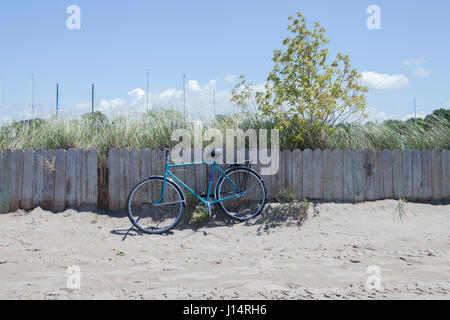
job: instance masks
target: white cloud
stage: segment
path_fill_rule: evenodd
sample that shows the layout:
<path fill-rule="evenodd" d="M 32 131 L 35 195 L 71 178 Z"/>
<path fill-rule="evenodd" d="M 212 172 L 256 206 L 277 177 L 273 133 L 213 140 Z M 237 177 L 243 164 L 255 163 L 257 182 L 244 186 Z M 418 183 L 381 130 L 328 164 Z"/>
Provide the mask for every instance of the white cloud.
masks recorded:
<path fill-rule="evenodd" d="M 197 91 L 201 91 L 201 90 L 200 86 L 198 82 L 194 80 L 189 80 L 187 84 L 187 89 L 190 90 Z"/>
<path fill-rule="evenodd" d="M 405 115 L 399 120 L 403 120 L 404 121 L 415 117 L 415 115 L 414 113 L 410 113 Z M 416 116 L 418 117 L 416 118 L 421 118 L 423 119 L 428 115 L 431 113 L 427 113 L 423 111 L 419 111 Z"/>
<path fill-rule="evenodd" d="M 405 60 L 403 63 L 406 66 L 417 66 L 422 65 L 428 63 L 428 62 L 425 58 L 421 57 L 422 58 L 413 58 Z"/>
<path fill-rule="evenodd" d="M 109 110 L 113 110 L 118 107 L 121 107 L 127 103 L 127 101 L 123 99 L 119 98 L 115 98 L 117 99 L 107 100 L 104 99 L 100 100 L 100 105 L 97 109 L 102 112 L 105 113 L 109 111 Z"/>
<path fill-rule="evenodd" d="M 233 74 L 229 74 L 231 75 L 227 75 L 224 79 L 224 81 L 230 83 L 234 83 L 239 77 L 240 76 Z"/>
<path fill-rule="evenodd" d="M 368 108 L 366 112 L 368 116 L 369 117 L 365 120 L 367 121 L 378 122 L 382 122 L 388 120 L 399 120 L 404 121 L 411 118 L 414 118 L 414 113 L 404 114 L 403 114 L 399 112 L 385 113 L 387 112 L 371 107 L 373 108 Z M 423 111 L 419 111 L 418 113 L 417 111 L 417 118 L 424 118 L 430 113 L 427 113 Z"/>
<path fill-rule="evenodd" d="M 374 90 L 391 90 L 403 88 L 409 85 L 409 81 L 407 77 L 402 74 L 398 75 L 381 74 L 373 72 L 362 72 L 362 84 Z"/>
<path fill-rule="evenodd" d="M 201 85 L 197 80 L 189 80 L 186 84 L 186 108 L 188 116 L 193 119 L 204 118 L 211 118 L 213 114 L 213 89 L 216 88 L 216 80 L 210 80 L 207 84 Z M 101 100 L 97 109 L 109 115 L 116 115 L 125 112 L 144 112 L 147 107 L 146 91 L 140 88 L 136 88 L 128 92 L 128 99 L 117 98 L 108 100 L 105 99 Z M 183 90 L 178 90 L 173 88 L 169 88 L 159 92 L 149 92 L 149 108 L 170 107 L 182 111 L 184 102 L 184 97 Z M 231 94 L 229 90 L 216 90 L 215 96 L 216 114 L 227 114 L 238 111 L 241 109 L 231 102 Z M 89 110 L 91 104 L 80 104 L 76 106 L 79 110 Z"/>
<path fill-rule="evenodd" d="M 431 75 L 432 73 L 431 71 L 427 69 L 422 67 L 419 67 L 415 69 L 415 74 L 421 77 L 424 77 L 425 78 Z"/>

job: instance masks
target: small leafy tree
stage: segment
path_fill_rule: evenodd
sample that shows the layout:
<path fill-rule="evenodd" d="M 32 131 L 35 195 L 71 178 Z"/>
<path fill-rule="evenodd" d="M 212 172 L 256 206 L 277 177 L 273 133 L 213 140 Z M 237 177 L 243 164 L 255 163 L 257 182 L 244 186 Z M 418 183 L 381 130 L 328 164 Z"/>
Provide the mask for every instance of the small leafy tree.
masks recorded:
<path fill-rule="evenodd" d="M 232 91 L 232 101 L 248 109 L 249 101 L 262 116 L 273 118 L 276 122 L 277 129 L 288 130 L 295 140 L 307 146 L 311 144 L 317 144 L 317 137 L 324 137 L 331 133 L 334 125 L 344 122 L 350 118 L 367 117 L 365 113 L 367 88 L 360 84 L 360 74 L 350 66 L 349 56 L 339 53 L 334 61 L 329 62 L 329 54 L 326 46 L 329 42 L 325 37 L 325 30 L 316 22 L 312 31 L 307 28 L 306 21 L 301 13 L 297 13 L 297 18 L 289 17 L 290 24 L 287 29 L 294 35 L 283 40 L 284 50 L 274 50 L 273 60 L 274 65 L 263 88 L 256 90 L 253 85 L 247 83 L 244 75 L 240 76 L 240 81 Z"/>

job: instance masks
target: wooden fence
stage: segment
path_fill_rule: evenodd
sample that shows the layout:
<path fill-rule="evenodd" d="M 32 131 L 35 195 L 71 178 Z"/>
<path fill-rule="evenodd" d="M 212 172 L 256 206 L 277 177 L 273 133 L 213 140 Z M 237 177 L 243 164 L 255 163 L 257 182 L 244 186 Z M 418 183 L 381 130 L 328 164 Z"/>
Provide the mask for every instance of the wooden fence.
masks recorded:
<path fill-rule="evenodd" d="M 263 176 L 267 191 L 268 199 L 272 200 L 282 189 L 291 190 L 297 197 L 329 201 L 349 201 L 353 202 L 403 198 L 413 201 L 450 201 L 450 154 L 448 150 L 443 151 L 417 150 L 395 151 L 348 150 L 280 151 L 280 165 L 277 174 Z M 13 150 L 0 151 L 0 213 L 23 209 L 28 210 L 38 206 L 48 209 L 61 210 L 67 207 L 79 208 L 87 205 L 98 206 L 99 190 L 104 189 L 106 208 L 113 210 L 123 210 L 130 189 L 141 180 L 151 175 L 159 175 L 163 173 L 164 165 L 163 152 L 159 150 L 144 150 L 110 149 L 106 162 L 100 162 L 96 150 L 71 149 L 67 150 Z M 206 166 L 189 166 L 174 169 L 175 174 L 198 192 L 204 192 L 207 186 L 210 168 Z M 251 167 L 260 173 L 261 166 L 257 164 Z M 99 177 L 99 172 L 108 172 L 103 176 Z M 201 149 L 192 152 L 201 154 Z"/>
<path fill-rule="evenodd" d="M 62 210 L 67 207 L 81 207 L 89 205 L 97 206 L 98 180 L 98 158 L 96 150 L 70 149 L 66 150 L 25 150 L 10 150 L 0 151 L 0 213 L 4 213 L 22 209 L 28 210 L 40 206 L 47 209 Z"/>
<path fill-rule="evenodd" d="M 413 201 L 450 201 L 450 151 L 388 150 L 332 150 L 280 151 L 280 168 L 276 174 L 263 176 L 269 201 L 283 189 L 291 191 L 301 198 L 330 201 L 369 201 L 383 199 L 396 199 L 403 198 Z M 151 175 L 162 175 L 164 167 L 163 151 L 143 149 L 145 150 L 110 149 L 108 155 L 108 176 L 109 210 L 125 210 L 127 192 L 141 180 Z M 205 193 L 209 176 L 209 166 L 189 166 L 175 169 L 174 173 L 196 191 Z M 260 164 L 251 166 L 260 173 Z M 201 150 L 193 151 L 202 154 Z"/>

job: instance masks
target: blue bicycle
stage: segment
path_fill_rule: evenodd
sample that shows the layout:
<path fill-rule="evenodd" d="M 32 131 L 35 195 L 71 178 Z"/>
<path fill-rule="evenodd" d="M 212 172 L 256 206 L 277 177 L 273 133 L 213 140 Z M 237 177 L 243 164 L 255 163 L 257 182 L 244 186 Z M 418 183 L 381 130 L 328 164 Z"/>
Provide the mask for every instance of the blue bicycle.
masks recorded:
<path fill-rule="evenodd" d="M 215 158 L 221 154 L 221 150 L 211 150 L 210 156 L 214 160 L 180 164 L 170 164 L 170 151 L 165 149 L 165 168 L 163 176 L 152 176 L 137 184 L 128 195 L 127 206 L 128 215 L 133 225 L 144 233 L 157 234 L 167 232 L 176 226 L 180 220 L 186 208 L 186 198 L 178 183 L 191 193 L 205 205 L 211 218 L 212 205 L 218 204 L 225 214 L 238 221 L 246 221 L 255 217 L 261 213 L 266 201 L 266 191 L 262 177 L 254 170 L 245 165 L 237 163 L 229 166 L 224 170 L 217 165 Z M 193 165 L 211 165 L 210 175 L 206 193 L 202 195 L 198 194 L 173 173 L 169 169 L 184 166 L 191 166 Z M 213 175 L 216 168 L 220 175 L 215 184 L 213 199 L 211 195 Z"/>

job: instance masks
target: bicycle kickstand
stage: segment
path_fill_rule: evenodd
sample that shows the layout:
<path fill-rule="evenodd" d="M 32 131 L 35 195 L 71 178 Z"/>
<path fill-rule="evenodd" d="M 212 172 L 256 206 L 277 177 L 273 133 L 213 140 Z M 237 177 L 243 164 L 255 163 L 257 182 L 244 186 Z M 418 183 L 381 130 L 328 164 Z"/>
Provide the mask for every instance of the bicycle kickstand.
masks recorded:
<path fill-rule="evenodd" d="M 212 215 L 212 211 L 211 204 L 208 203 L 207 208 L 208 206 L 209 217 L 213 219 L 217 218 L 216 217 L 215 213 L 214 215 Z"/>

